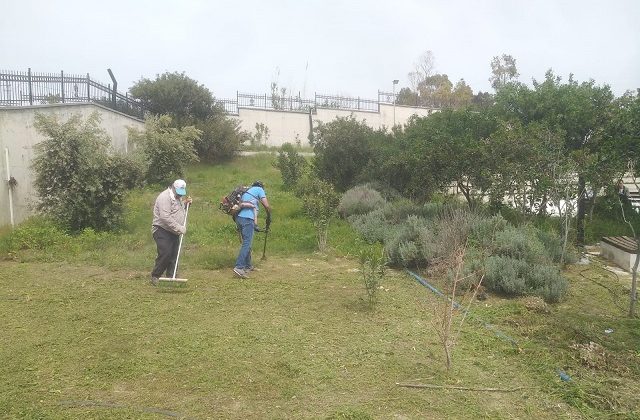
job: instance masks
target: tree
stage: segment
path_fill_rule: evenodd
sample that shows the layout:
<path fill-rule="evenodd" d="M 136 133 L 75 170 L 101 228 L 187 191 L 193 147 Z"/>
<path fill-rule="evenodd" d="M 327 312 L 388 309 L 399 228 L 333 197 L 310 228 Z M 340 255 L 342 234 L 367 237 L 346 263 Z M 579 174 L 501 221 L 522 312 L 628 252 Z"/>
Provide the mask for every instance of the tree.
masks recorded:
<path fill-rule="evenodd" d="M 421 104 L 438 108 L 450 106 L 451 96 L 453 85 L 446 74 L 435 74 L 424 79 L 418 86 L 418 92 L 421 100 Z"/>
<path fill-rule="evenodd" d="M 232 157 L 249 136 L 240 129 L 239 122 L 227 117 L 223 107 L 217 103 L 211 92 L 203 85 L 181 73 L 173 72 L 168 72 L 157 76 L 156 80 L 142 79 L 131 88 L 130 92 L 133 97 L 142 101 L 145 106 L 156 116 L 167 115 L 171 117 L 171 126 L 177 128 L 194 126 L 201 131 L 201 135 L 196 142 L 196 150 L 200 159 L 206 162 L 222 161 Z"/>
<path fill-rule="evenodd" d="M 475 109 L 479 110 L 486 109 L 490 108 L 493 104 L 494 100 L 493 95 L 487 92 L 480 91 L 473 96 L 471 102 L 471 106 Z"/>
<path fill-rule="evenodd" d="M 414 63 L 414 70 L 408 73 L 408 77 L 410 84 L 411 90 L 418 91 L 418 86 L 427 78 L 433 75 L 435 68 L 435 55 L 431 50 L 427 50 L 421 55 L 416 63 Z"/>
<path fill-rule="evenodd" d="M 629 91 L 616 101 L 616 106 L 614 114 L 610 121 L 607 133 L 610 147 L 618 151 L 617 155 L 622 157 L 628 164 L 628 173 L 633 176 L 634 181 L 639 175 L 638 170 L 640 162 L 640 88 L 635 95 Z M 632 216 L 628 210 L 626 214 L 622 197 L 618 197 L 623 220 L 628 224 L 636 242 L 636 257 L 632 270 L 632 280 L 630 294 L 630 303 L 628 315 L 632 318 L 636 316 L 637 294 L 637 272 L 640 261 L 640 231 L 635 228 L 631 220 Z M 640 189 L 636 182 L 636 188 Z"/>
<path fill-rule="evenodd" d="M 454 87 L 451 95 L 452 99 L 451 103 L 451 107 L 457 109 L 464 108 L 470 105 L 474 96 L 472 90 L 466 83 L 464 79 L 460 79 Z"/>
<path fill-rule="evenodd" d="M 564 153 L 569 154 L 576 163 L 577 172 L 577 213 L 576 217 L 577 229 L 576 241 L 580 245 L 584 244 L 584 220 L 586 212 L 587 197 L 590 191 L 597 192 L 594 188 L 599 181 L 594 175 L 600 173 L 603 168 L 609 167 L 615 156 L 606 154 L 607 147 L 603 147 L 607 123 L 613 108 L 613 95 L 608 85 L 598 86 L 593 80 L 579 84 L 571 74 L 567 83 L 562 83 L 561 79 L 550 70 L 546 73 L 544 82 L 534 81 L 533 91 L 520 83 L 511 83 L 502 87 L 496 94 L 496 115 L 508 121 L 517 119 L 526 125 L 532 122 L 541 122 L 551 129 L 564 132 Z"/>
<path fill-rule="evenodd" d="M 153 113 L 157 115 L 167 114 L 171 116 L 173 121 L 176 126 L 192 125 L 195 120 L 203 120 L 215 113 L 214 100 L 212 93 L 203 85 L 181 73 L 175 72 L 171 73 L 167 72 L 157 76 L 154 81 L 143 78 L 130 88 L 130 93 L 134 98 L 139 100 Z"/>
<path fill-rule="evenodd" d="M 506 85 L 506 84 L 516 80 L 519 75 L 516 66 L 516 60 L 510 55 L 504 54 L 501 56 L 494 56 L 491 62 L 492 75 L 489 79 L 493 88 L 497 91 Z"/>
<path fill-rule="evenodd" d="M 34 185 L 40 200 L 37 208 L 70 231 L 79 231 L 89 227 L 99 231 L 116 229 L 121 226 L 125 199 L 128 190 L 140 185 L 142 169 L 126 156 L 114 153 L 110 148 L 110 141 L 105 131 L 100 128 L 100 116 L 95 112 L 84 121 L 79 115 L 73 115 L 65 123 L 60 123 L 54 116 L 36 115 L 35 128 L 47 138 L 37 145 L 33 165 L 35 176 Z"/>
<path fill-rule="evenodd" d="M 383 179 L 390 178 L 402 179 L 404 184 L 395 186 L 398 190 L 415 199 L 422 200 L 429 199 L 434 192 L 456 185 L 461 189 L 470 207 L 473 207 L 489 187 L 490 177 L 489 165 L 498 158 L 486 154 L 484 141 L 494 129 L 495 123 L 488 113 L 474 112 L 467 110 L 451 110 L 447 109 L 425 118 L 413 118 L 406 126 L 405 131 L 396 142 L 398 149 L 394 152 L 401 167 L 392 167 L 399 170 L 400 177 L 391 172 L 379 177 Z"/>
<path fill-rule="evenodd" d="M 371 140 L 377 136 L 385 136 L 382 132 L 376 131 L 363 122 L 357 121 L 354 116 L 336 119 L 330 123 L 320 124 L 314 129 L 314 138 L 315 166 L 317 174 L 320 178 L 333 184 L 338 191 L 345 191 L 363 179 L 362 175 L 370 160 L 372 153 Z"/>

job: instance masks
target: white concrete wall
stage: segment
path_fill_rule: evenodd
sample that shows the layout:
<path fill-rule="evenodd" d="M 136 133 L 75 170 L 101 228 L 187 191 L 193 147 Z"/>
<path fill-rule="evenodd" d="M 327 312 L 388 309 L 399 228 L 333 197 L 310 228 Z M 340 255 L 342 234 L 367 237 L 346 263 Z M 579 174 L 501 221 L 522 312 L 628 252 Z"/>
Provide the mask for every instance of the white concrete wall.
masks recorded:
<path fill-rule="evenodd" d="M 143 129 L 145 124 L 140 120 L 99 105 L 98 104 L 58 104 L 24 107 L 0 108 L 0 226 L 10 225 L 11 221 L 10 200 L 13 208 L 14 223 L 19 223 L 33 213 L 37 195 L 32 185 L 34 177 L 30 166 L 34 155 L 34 146 L 45 139 L 42 135 L 38 133 L 34 127 L 35 114 L 40 113 L 48 115 L 56 115 L 59 121 L 66 121 L 70 116 L 77 114 L 86 119 L 92 112 L 97 112 L 101 118 L 101 126 L 111 138 L 114 149 L 123 152 L 128 151 L 128 136 L 127 127 Z M 9 163 L 8 167 L 10 174 L 18 183 L 11 191 L 7 181 L 6 149 L 8 152 Z"/>
<path fill-rule="evenodd" d="M 309 114 L 303 113 L 247 108 L 239 108 L 237 118 L 240 122 L 241 129 L 255 135 L 257 133 L 256 124 L 262 124 L 269 129 L 269 136 L 265 144 L 271 146 L 280 146 L 287 142 L 294 144 L 299 140 L 301 145 L 308 145 L 309 124 Z"/>
<path fill-rule="evenodd" d="M 614 262 L 618 266 L 629 272 L 632 272 L 633 266 L 635 264 L 636 254 L 627 252 L 605 242 L 600 242 L 601 254 L 603 257 Z"/>
<path fill-rule="evenodd" d="M 305 147 L 309 145 L 308 139 L 310 130 L 309 114 L 287 111 L 269 110 L 250 108 L 238 108 L 238 116 L 233 117 L 240 121 L 241 128 L 253 135 L 257 134 L 256 125 L 261 123 L 269 129 L 269 137 L 265 145 L 272 146 L 279 146 L 287 142 L 294 144 L 298 142 Z M 387 128 L 391 129 L 394 124 L 394 105 L 380 103 L 380 112 L 343 110 L 326 108 L 318 108 L 316 112 L 311 114 L 311 122 L 314 128 L 319 122 L 328 123 L 339 117 L 347 117 L 352 116 L 359 121 L 365 121 L 367 125 L 375 129 Z M 395 125 L 405 125 L 412 115 L 427 116 L 436 110 L 395 105 Z"/>

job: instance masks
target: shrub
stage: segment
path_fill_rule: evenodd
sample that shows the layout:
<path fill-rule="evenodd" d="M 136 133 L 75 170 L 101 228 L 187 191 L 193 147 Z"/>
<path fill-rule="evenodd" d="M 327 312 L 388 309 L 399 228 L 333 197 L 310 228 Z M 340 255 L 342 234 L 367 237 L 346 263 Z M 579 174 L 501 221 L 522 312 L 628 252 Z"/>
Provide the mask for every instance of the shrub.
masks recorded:
<path fill-rule="evenodd" d="M 109 147 L 109 138 L 99 126 L 100 119 L 98 114 L 94 113 L 85 122 L 77 115 L 71 116 L 66 123 L 59 123 L 56 118 L 36 114 L 35 128 L 47 138 L 36 146 L 36 152 L 33 162 L 35 175 L 34 185 L 40 199 L 38 209 L 68 230 L 77 231 L 90 227 L 99 230 L 115 229 L 121 225 L 124 206 L 124 200 L 127 190 L 137 186 L 140 181 L 141 167 L 127 156 L 112 153 Z"/>
<path fill-rule="evenodd" d="M 194 146 L 200 160 L 204 162 L 218 162 L 227 160 L 232 158 L 242 145 L 248 139 L 248 134 L 240 130 L 240 123 L 227 117 L 223 114 L 216 113 L 202 121 L 197 122 L 195 126 L 202 134 L 198 137 L 194 138 Z"/>
<path fill-rule="evenodd" d="M 466 250 L 462 275 L 463 278 L 459 284 L 460 288 L 468 290 L 472 289 L 477 285 L 485 271 L 485 256 L 483 250 L 472 246 L 469 246 Z"/>
<path fill-rule="evenodd" d="M 530 266 L 524 261 L 506 256 L 491 256 L 486 260 L 485 271 L 485 279 L 484 283 L 487 288 L 493 291 L 504 293 L 511 296 L 521 295 L 526 293 L 526 285 L 525 276 Z"/>
<path fill-rule="evenodd" d="M 367 247 L 366 249 L 362 250 L 360 256 L 360 261 L 362 277 L 368 299 L 369 305 L 373 306 L 377 301 L 377 293 L 385 274 L 385 268 L 386 262 L 383 254 L 376 250 Z"/>
<path fill-rule="evenodd" d="M 490 248 L 495 240 L 496 234 L 504 230 L 508 226 L 508 222 L 499 214 L 492 216 L 479 218 L 471 228 L 469 235 L 469 243 L 484 248 Z"/>
<path fill-rule="evenodd" d="M 533 265 L 527 277 L 527 286 L 529 289 L 529 293 L 541 296 L 548 302 L 559 302 L 565 295 L 568 288 L 568 282 L 555 267 L 543 265 Z"/>
<path fill-rule="evenodd" d="M 547 253 L 548 257 L 555 263 L 560 263 L 563 256 L 563 241 L 561 237 L 554 232 L 537 229 L 535 229 L 535 233 L 538 239 L 542 244 Z M 569 247 L 565 250 L 564 263 L 568 264 L 574 263 L 579 259 L 574 249 Z"/>
<path fill-rule="evenodd" d="M 436 220 L 436 229 L 438 233 L 438 241 L 446 255 L 458 248 L 465 246 L 466 248 L 467 239 L 472 228 L 481 217 L 465 208 L 458 208 L 445 206 Z"/>
<path fill-rule="evenodd" d="M 298 187 L 298 194 L 302 197 L 304 212 L 311 220 L 316 229 L 318 248 L 320 252 L 324 252 L 327 244 L 328 227 L 330 222 L 337 214 L 337 207 L 339 200 L 339 196 L 335 191 L 332 185 L 319 179 L 311 178 L 307 178 L 305 181 L 300 183 Z"/>
<path fill-rule="evenodd" d="M 280 170 L 284 188 L 288 190 L 293 188 L 303 176 L 307 168 L 308 164 L 304 157 L 299 155 L 296 151 L 293 145 L 289 143 L 285 143 L 280 148 L 275 166 Z"/>
<path fill-rule="evenodd" d="M 379 192 L 366 186 L 357 186 L 347 190 L 342 196 L 338 208 L 338 213 L 344 218 L 354 215 L 367 213 L 375 209 L 382 207 L 386 202 L 385 200 Z"/>
<path fill-rule="evenodd" d="M 425 253 L 422 245 L 426 242 L 424 238 L 428 236 L 429 225 L 427 221 L 416 216 L 409 216 L 405 223 L 391 227 L 387 232 L 384 239 L 384 250 L 390 265 L 409 267 L 426 264 L 428 261 L 424 256 Z"/>
<path fill-rule="evenodd" d="M 509 227 L 504 230 L 496 233 L 496 237 L 494 247 L 495 254 L 510 257 L 516 259 L 523 260 L 529 263 L 546 263 L 550 261 L 542 244 L 537 237 L 534 229 L 524 228 Z"/>
<path fill-rule="evenodd" d="M 555 267 L 547 265 L 529 264 L 522 260 L 504 256 L 490 256 L 486 262 L 486 274 L 484 284 L 491 290 L 504 293 L 511 296 L 526 295 L 538 295 L 550 302 L 557 302 L 564 297 L 568 288 L 568 282 Z"/>
<path fill-rule="evenodd" d="M 379 181 L 370 181 L 362 184 L 362 186 L 378 191 L 381 195 L 386 201 L 393 201 L 402 199 L 401 194 L 396 190 L 387 184 Z"/>
<path fill-rule="evenodd" d="M 366 242 L 370 243 L 383 242 L 388 225 L 385 219 L 383 208 L 379 208 L 364 214 L 358 214 L 350 216 L 347 219 L 349 223 L 360 235 Z"/>
<path fill-rule="evenodd" d="M 402 222 L 406 220 L 408 216 L 419 216 L 423 215 L 423 211 L 422 207 L 411 201 L 407 199 L 401 199 L 391 203 L 384 207 L 384 211 L 385 219 L 391 223 L 396 224 Z"/>
<path fill-rule="evenodd" d="M 194 142 L 200 138 L 201 131 L 191 126 L 178 129 L 171 127 L 171 117 L 165 115 L 159 117 L 151 116 L 146 119 L 144 132 L 129 127 L 129 137 L 132 143 L 140 146 L 148 164 L 145 173 L 146 182 L 168 185 L 176 179 L 183 177 L 185 165 L 199 160 L 194 149 Z"/>

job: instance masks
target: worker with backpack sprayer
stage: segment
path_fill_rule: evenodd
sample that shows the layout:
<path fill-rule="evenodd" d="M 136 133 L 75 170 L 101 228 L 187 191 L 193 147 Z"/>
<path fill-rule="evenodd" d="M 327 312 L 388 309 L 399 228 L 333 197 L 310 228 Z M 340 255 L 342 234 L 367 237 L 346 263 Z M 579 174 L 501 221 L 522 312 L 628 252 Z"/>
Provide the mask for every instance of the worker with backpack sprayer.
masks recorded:
<path fill-rule="evenodd" d="M 248 274 L 253 268 L 251 261 L 251 250 L 253 239 L 254 231 L 258 230 L 255 222 L 260 202 L 267 212 L 265 230 L 265 235 L 268 233 L 271 221 L 271 209 L 264 190 L 264 184 L 260 181 L 255 181 L 250 188 L 245 191 L 242 195 L 239 203 L 240 209 L 235 217 L 235 221 L 241 236 L 242 244 L 233 270 L 236 275 L 242 278 L 248 278 Z M 266 246 L 266 235 L 265 237 L 265 248 Z"/>

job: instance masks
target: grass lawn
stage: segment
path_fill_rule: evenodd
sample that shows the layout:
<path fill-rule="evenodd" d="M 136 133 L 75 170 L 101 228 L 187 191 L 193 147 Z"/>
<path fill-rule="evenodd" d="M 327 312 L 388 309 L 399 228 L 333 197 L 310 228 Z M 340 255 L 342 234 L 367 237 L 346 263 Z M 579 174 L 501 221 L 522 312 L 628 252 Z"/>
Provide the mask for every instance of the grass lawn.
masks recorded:
<path fill-rule="evenodd" d="M 61 240 L 47 247 L 6 253 L 0 264 L 0 362 L 0 417 L 62 419 L 257 418 L 383 419 L 468 418 L 640 418 L 640 321 L 625 318 L 629 277 L 608 272 L 595 257 L 590 265 L 573 265 L 566 273 L 572 284 L 568 298 L 560 304 L 546 306 L 530 299 L 505 299 L 495 296 L 473 305 L 453 351 L 453 368 L 447 373 L 442 347 L 435 332 L 434 310 L 442 301 L 405 272 L 389 270 L 375 308 L 368 307 L 356 256 L 363 246 L 342 220 L 333 224 L 329 236 L 330 253 L 314 254 L 314 231 L 293 194 L 280 190 L 278 172 L 270 166 L 271 157 L 243 157 L 227 165 L 192 167 L 187 175 L 189 192 L 194 198 L 181 275 L 190 279 L 186 289 L 154 288 L 147 282 L 155 251 L 149 230 L 151 204 L 159 191 L 150 189 L 131 195 L 126 231 L 116 235 L 87 235 Z M 231 269 L 239 244 L 231 220 L 217 210 L 217 200 L 235 185 L 259 178 L 265 181 L 274 212 L 273 230 L 268 237 L 266 261 L 261 259 L 264 235 L 257 236 L 253 252 L 259 269 L 246 280 L 234 278 Z M 428 384 L 476 390 L 408 388 L 397 384 Z M 559 379 L 558 368 L 571 376 L 569 383 Z M 495 332 L 511 337 L 517 346 Z"/>

